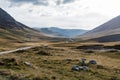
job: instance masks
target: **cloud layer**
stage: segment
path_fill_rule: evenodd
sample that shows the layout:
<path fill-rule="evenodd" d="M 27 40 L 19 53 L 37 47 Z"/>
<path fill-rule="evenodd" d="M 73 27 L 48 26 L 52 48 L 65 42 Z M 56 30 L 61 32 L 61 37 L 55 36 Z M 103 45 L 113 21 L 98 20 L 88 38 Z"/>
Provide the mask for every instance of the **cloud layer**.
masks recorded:
<path fill-rule="evenodd" d="M 11 4 L 13 6 L 20 6 L 27 3 L 30 3 L 34 5 L 43 6 L 49 6 L 50 4 L 50 2 L 52 2 L 57 5 L 65 4 L 74 2 L 75 1 L 77 0 L 8 0 Z"/>
<path fill-rule="evenodd" d="M 48 27 L 55 26 L 63 28 L 76 28 L 87 29 L 91 29 L 96 27 L 107 21 L 112 18 L 118 16 L 120 13 L 120 4 L 119 6 L 120 0 L 0 0 L 0 7 L 7 11 L 9 13 L 17 20 L 31 27 Z"/>

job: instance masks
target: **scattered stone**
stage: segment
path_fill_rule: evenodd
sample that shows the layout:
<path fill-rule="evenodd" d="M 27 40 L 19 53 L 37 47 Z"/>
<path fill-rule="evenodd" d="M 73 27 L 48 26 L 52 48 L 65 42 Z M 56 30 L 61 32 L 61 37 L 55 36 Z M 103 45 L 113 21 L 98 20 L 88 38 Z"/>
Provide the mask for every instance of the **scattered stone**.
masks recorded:
<path fill-rule="evenodd" d="M 77 65 L 73 65 L 72 70 L 77 71 L 82 71 L 80 70 L 88 71 L 91 69 L 89 68 L 91 66 L 89 64 L 89 67 L 88 66 L 85 62 L 87 60 L 84 58 L 80 59 L 83 61 L 81 63 Z M 97 64 L 98 63 L 94 60 L 90 60 L 89 63 L 90 64 Z M 92 65 L 95 66 L 97 65 Z M 79 65 L 80 65 L 80 66 L 79 67 Z"/>
<path fill-rule="evenodd" d="M 77 71 L 83 70 L 87 71 L 91 69 L 88 68 L 90 67 L 84 66 L 73 65 L 72 70 Z"/>
<path fill-rule="evenodd" d="M 73 65 L 72 70 L 77 71 L 81 70 L 80 69 L 78 65 Z"/>
<path fill-rule="evenodd" d="M 33 66 L 28 62 L 24 62 L 24 64 L 28 66 Z"/>
<path fill-rule="evenodd" d="M 28 62 L 24 62 L 25 65 L 30 67 L 34 69 L 37 69 L 37 67 Z"/>
<path fill-rule="evenodd" d="M 90 64 L 96 64 L 98 63 L 94 60 L 90 60 L 89 63 Z"/>
<path fill-rule="evenodd" d="M 82 60 L 81 66 L 86 66 L 86 62 L 85 64 L 86 59 L 84 58 L 80 59 Z"/>
<path fill-rule="evenodd" d="M 90 70 L 89 67 L 85 66 L 80 66 L 79 69 L 81 70 L 85 70 L 86 71 Z"/>

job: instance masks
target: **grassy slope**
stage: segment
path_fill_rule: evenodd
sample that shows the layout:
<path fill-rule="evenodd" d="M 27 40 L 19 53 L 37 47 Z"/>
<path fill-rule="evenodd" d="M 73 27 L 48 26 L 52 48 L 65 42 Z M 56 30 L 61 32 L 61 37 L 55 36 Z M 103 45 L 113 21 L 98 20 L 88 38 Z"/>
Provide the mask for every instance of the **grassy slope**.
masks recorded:
<path fill-rule="evenodd" d="M 23 47 L 25 43 L 28 42 L 41 41 L 42 39 L 47 40 L 47 38 L 49 39 L 51 37 L 48 37 L 47 36 L 41 33 L 28 28 L 29 29 L 25 28 L 24 30 L 20 29 L 22 30 L 18 29 L 4 29 L 0 28 L 0 51 L 1 51 L 17 48 L 22 46 L 18 46 L 18 45 L 23 43 Z"/>
<path fill-rule="evenodd" d="M 77 46 L 81 45 L 80 44 L 74 43 L 75 44 L 67 43 L 61 43 L 57 44 L 56 43 L 52 44 L 48 47 L 38 47 L 28 50 L 18 52 L 9 54 L 1 55 L 0 58 L 0 63 L 4 62 L 2 63 L 4 64 L 0 64 L 0 75 L 0 79 L 9 80 L 10 78 L 13 80 L 17 80 L 20 78 L 23 80 L 120 80 L 120 58 L 111 57 L 112 56 L 106 55 L 108 54 L 115 55 L 117 54 L 112 54 L 108 52 L 104 55 L 97 52 L 95 52 L 91 54 L 85 54 L 85 52 L 83 51 L 78 50 L 74 49 L 76 45 Z M 81 72 L 72 71 L 71 68 L 74 65 L 80 63 L 80 58 L 84 58 L 83 57 L 87 59 L 87 61 L 88 63 L 88 60 L 93 59 L 97 60 L 98 66 L 88 66 L 90 67 L 90 71 L 79 71 Z M 32 65 L 30 66 L 24 65 L 23 63 L 27 61 Z M 43 55 L 40 53 L 42 53 L 41 51 L 48 53 Z M 11 61 L 9 60 L 13 58 L 15 60 Z M 106 45 L 112 45 L 107 43 Z M 6 58 L 7 60 L 9 62 L 6 62 Z M 70 61 L 68 60 L 65 59 L 70 59 Z M 119 57 L 120 57 L 120 55 L 118 55 Z M 50 56 L 49 54 L 50 52 Z M 6 78 L 8 79 L 5 79 Z"/>

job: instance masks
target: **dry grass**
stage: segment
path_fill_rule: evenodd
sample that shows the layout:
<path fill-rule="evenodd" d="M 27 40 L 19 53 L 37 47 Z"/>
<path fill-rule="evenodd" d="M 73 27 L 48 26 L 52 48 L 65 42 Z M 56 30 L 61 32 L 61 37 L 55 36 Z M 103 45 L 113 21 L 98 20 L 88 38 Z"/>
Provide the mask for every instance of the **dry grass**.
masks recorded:
<path fill-rule="evenodd" d="M 0 43 L 1 41 L 0 46 L 0 52 L 5 51 L 11 50 L 23 47 L 28 47 L 33 46 L 34 48 L 34 46 L 47 45 L 51 43 L 46 41 L 44 42 L 19 42 L 13 41 L 9 41 L 5 39 L 0 39 Z"/>
<path fill-rule="evenodd" d="M 17 52 L 9 54 L 5 54 L 0 56 L 0 60 L 5 59 L 15 59 L 15 62 L 11 62 L 5 63 L 4 61 L 4 64 L 7 64 L 9 63 L 13 66 L 11 67 L 6 65 L 0 65 L 0 75 L 0 79 L 6 78 L 8 78 L 4 80 L 11 80 L 9 79 L 15 80 L 13 79 L 17 80 L 21 79 L 22 80 L 120 80 L 120 59 L 118 58 L 108 57 L 110 56 L 100 54 L 100 52 L 94 52 L 89 54 L 84 52 L 85 51 L 75 49 L 75 47 L 80 45 L 82 44 L 72 43 L 65 43 L 61 42 L 63 43 L 56 43 L 50 44 L 52 43 L 45 43 L 43 44 L 39 43 L 35 43 L 35 45 L 43 45 L 41 46 L 39 46 L 32 49 L 26 50 L 24 51 L 19 53 Z M 72 66 L 76 64 L 79 64 L 81 58 L 85 58 L 87 59 L 86 63 L 87 62 L 92 59 L 93 59 L 97 61 L 97 65 L 95 66 L 88 66 L 90 67 L 90 71 L 79 71 L 81 72 L 73 71 L 71 70 Z M 45 51 L 46 53 L 50 53 L 50 55 L 42 55 L 36 54 L 41 51 Z M 24 62 L 28 62 L 32 65 L 30 66 L 28 66 L 24 64 Z M 16 61 L 18 65 L 13 65 Z M 48 44 L 48 46 L 42 46 L 45 44 Z M 8 73 L 8 74 L 5 74 L 5 71 Z M 29 46 L 29 43 L 25 43 L 28 44 Z M 30 45 L 32 44 L 33 46 L 32 42 Z M 86 44 L 85 42 L 84 44 Z M 89 45 L 88 43 L 87 45 Z M 3 70 L 4 72 L 2 72 Z"/>

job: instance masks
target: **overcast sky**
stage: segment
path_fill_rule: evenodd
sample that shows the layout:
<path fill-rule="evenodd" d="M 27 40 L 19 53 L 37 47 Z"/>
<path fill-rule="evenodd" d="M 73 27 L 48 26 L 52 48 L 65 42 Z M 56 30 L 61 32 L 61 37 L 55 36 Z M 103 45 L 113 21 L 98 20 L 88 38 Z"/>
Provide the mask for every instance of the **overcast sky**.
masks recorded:
<path fill-rule="evenodd" d="M 80 29 L 92 29 L 100 25 L 116 16 L 120 15 L 120 0 L 0 0 L 0 7 L 7 11 L 10 14 L 18 21 L 21 22 L 30 27 L 59 27 L 63 28 Z"/>

